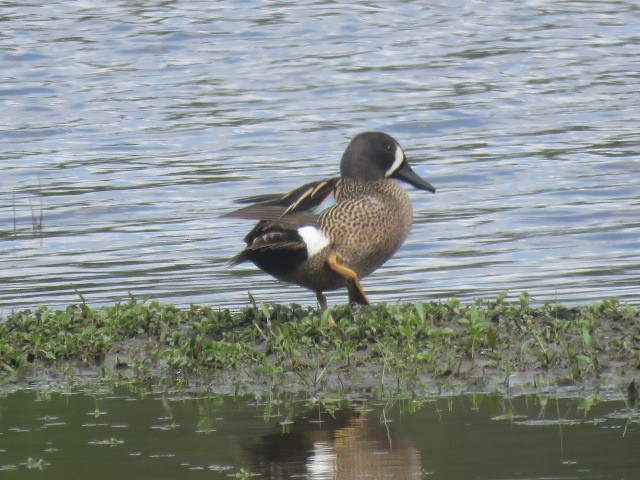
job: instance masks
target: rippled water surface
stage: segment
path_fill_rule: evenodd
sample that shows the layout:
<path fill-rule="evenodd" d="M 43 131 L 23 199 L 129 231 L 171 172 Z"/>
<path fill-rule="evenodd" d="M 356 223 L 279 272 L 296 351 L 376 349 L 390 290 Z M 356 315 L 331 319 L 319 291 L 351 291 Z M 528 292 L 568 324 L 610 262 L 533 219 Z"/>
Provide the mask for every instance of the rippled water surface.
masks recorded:
<path fill-rule="evenodd" d="M 224 479 L 233 478 L 334 480 L 431 479 L 635 479 L 640 465 L 640 424 L 637 410 L 627 409 L 622 398 L 583 399 L 555 398 L 534 395 L 505 398 L 497 396 L 472 395 L 416 401 L 386 402 L 354 397 L 344 401 L 264 396 L 234 397 L 192 393 L 152 392 L 137 396 L 123 390 L 86 393 L 73 390 L 60 392 L 19 390 L 0 393 L 0 411 L 12 413 L 0 415 L 0 473 L 5 478 L 33 478 L 62 479 L 79 478 L 106 479 Z"/>
<path fill-rule="evenodd" d="M 373 301 L 489 297 L 502 290 L 529 291 L 534 300 L 580 303 L 611 296 L 638 303 L 640 268 L 640 28 L 640 5 L 637 1 L 531 2 L 415 2 L 399 3 L 267 2 L 2 2 L 0 21 L 0 312 L 43 304 L 58 307 L 78 300 L 78 292 L 91 304 L 111 303 L 128 295 L 149 296 L 180 305 L 199 303 L 235 307 L 246 304 L 248 290 L 260 301 L 314 303 L 313 293 L 280 284 L 248 264 L 230 269 L 224 264 L 240 247 L 250 224 L 219 219 L 240 196 L 292 189 L 302 183 L 337 174 L 339 158 L 350 137 L 363 130 L 380 129 L 392 134 L 403 146 L 415 169 L 439 189 L 435 196 L 412 189 L 415 223 L 408 241 L 390 262 L 363 282 Z M 336 293 L 329 302 L 345 302 L 345 293 Z"/>

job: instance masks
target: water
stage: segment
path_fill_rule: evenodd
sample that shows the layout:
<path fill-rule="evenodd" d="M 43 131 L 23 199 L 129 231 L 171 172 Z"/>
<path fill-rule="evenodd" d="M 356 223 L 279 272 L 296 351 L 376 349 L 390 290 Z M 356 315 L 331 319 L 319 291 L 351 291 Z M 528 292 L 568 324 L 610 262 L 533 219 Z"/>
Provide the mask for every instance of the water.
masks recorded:
<path fill-rule="evenodd" d="M 354 133 L 371 129 L 385 130 L 401 142 L 416 170 L 439 189 L 435 196 L 412 190 L 416 221 L 409 240 L 390 262 L 364 282 L 372 301 L 491 297 L 503 290 L 528 291 L 534 300 L 581 303 L 612 296 L 638 304 L 640 268 L 640 117 L 639 113 L 640 7 L 636 1 L 547 2 L 534 0 L 510 2 L 406 2 L 376 6 L 367 2 L 186 2 L 3 2 L 0 11 L 0 313 L 43 304 L 61 308 L 83 296 L 92 305 L 108 304 L 132 295 L 185 305 L 196 303 L 236 308 L 247 303 L 247 290 L 260 301 L 314 303 L 314 295 L 297 287 L 281 285 L 248 264 L 230 270 L 224 263 L 237 251 L 250 224 L 219 219 L 238 197 L 274 191 L 284 192 L 308 181 L 336 174 L 341 153 Z M 329 297 L 330 303 L 347 301 L 343 291 Z"/>
<path fill-rule="evenodd" d="M 319 403 L 303 397 L 244 396 L 238 397 L 158 391 L 135 395 L 125 390 L 96 392 L 19 390 L 0 393 L 0 471 L 5 478 L 20 478 L 41 468 L 48 479 L 67 478 L 123 479 L 138 478 L 226 479 L 246 470 L 265 480 L 294 478 L 320 480 L 371 478 L 497 479 L 512 478 L 535 479 L 616 479 L 635 478 L 640 467 L 639 412 L 626 409 L 624 400 L 613 397 L 599 401 L 539 396 L 504 397 L 473 395 L 417 401 L 400 400 L 383 402 L 365 398 Z"/>

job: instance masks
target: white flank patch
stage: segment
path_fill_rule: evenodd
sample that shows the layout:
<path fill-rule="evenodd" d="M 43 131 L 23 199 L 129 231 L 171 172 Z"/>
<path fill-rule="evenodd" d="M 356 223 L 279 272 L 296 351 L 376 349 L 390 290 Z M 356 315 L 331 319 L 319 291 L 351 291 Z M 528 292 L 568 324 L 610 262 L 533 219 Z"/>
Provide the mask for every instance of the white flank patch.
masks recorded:
<path fill-rule="evenodd" d="M 330 240 L 319 230 L 315 227 L 311 226 L 306 226 L 298 229 L 298 233 L 302 238 L 306 245 L 308 258 L 309 258 L 321 251 L 324 248 L 330 244 Z"/>
<path fill-rule="evenodd" d="M 385 177 L 389 177 L 398 170 L 404 161 L 405 157 L 404 152 L 399 145 L 396 149 L 394 162 L 391 166 L 385 173 Z"/>

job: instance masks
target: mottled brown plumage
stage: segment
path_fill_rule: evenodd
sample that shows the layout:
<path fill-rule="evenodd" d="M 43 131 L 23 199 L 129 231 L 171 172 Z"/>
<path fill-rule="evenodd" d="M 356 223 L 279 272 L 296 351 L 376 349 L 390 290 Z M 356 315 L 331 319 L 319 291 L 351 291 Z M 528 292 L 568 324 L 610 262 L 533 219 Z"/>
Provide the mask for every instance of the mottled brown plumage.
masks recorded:
<path fill-rule="evenodd" d="M 402 187 L 392 180 L 384 179 L 373 182 L 362 182 L 351 179 L 342 179 L 337 183 L 336 196 L 336 206 L 323 211 L 317 220 L 317 225 L 321 232 L 331 239 L 331 243 L 292 272 L 279 278 L 285 281 L 303 286 L 317 292 L 329 291 L 346 287 L 346 280 L 326 265 L 326 260 L 331 250 L 335 252 L 339 263 L 355 272 L 361 280 L 374 271 L 390 258 L 406 239 L 412 224 L 412 209 L 409 197 Z"/>

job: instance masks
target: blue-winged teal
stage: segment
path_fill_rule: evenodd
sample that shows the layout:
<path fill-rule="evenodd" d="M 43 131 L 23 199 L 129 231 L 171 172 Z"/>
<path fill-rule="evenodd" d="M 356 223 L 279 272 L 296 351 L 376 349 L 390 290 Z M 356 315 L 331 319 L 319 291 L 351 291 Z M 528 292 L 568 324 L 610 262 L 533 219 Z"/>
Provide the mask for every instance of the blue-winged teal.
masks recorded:
<path fill-rule="evenodd" d="M 412 206 L 408 195 L 393 179 L 402 180 L 421 190 L 435 192 L 435 188 L 411 170 L 401 146 L 389 135 L 379 132 L 366 132 L 358 135 L 350 142 L 342 157 L 340 167 L 341 177 L 322 180 L 304 185 L 285 195 L 264 195 L 243 200 L 257 203 L 223 215 L 227 217 L 260 220 L 245 238 L 246 248 L 231 259 L 231 266 L 249 260 L 264 271 L 281 280 L 305 287 L 315 292 L 321 309 L 328 308 L 324 292 L 342 288 L 348 289 L 350 303 L 369 304 L 368 298 L 359 280 L 374 271 L 392 256 L 405 240 L 412 226 Z"/>

